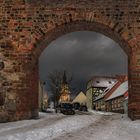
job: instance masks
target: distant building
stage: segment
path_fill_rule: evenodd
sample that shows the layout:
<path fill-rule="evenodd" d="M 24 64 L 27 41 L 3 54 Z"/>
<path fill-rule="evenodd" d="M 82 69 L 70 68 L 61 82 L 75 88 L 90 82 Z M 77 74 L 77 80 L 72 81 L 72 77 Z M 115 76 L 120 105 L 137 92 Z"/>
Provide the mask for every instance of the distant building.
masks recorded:
<path fill-rule="evenodd" d="M 68 82 L 67 84 L 66 73 L 64 72 L 63 78 L 61 86 L 60 97 L 59 102 L 69 102 L 70 100 L 70 92 L 71 94 L 69 87 Z"/>
<path fill-rule="evenodd" d="M 104 76 L 96 76 L 92 77 L 89 81 L 88 80 L 86 93 L 87 99 L 87 107 L 90 109 L 94 109 L 95 107 L 94 100 L 106 90 L 104 89 L 106 89 L 117 81 L 117 78 L 116 77 Z"/>
<path fill-rule="evenodd" d="M 107 88 L 93 100 L 94 104 L 94 108 L 95 110 L 106 111 L 122 113 L 127 113 L 128 101 L 128 81 L 127 76 L 117 76 L 117 81 L 113 84 L 111 85 Z"/>
<path fill-rule="evenodd" d="M 118 83 L 116 80 L 116 82 L 108 87 L 98 96 L 93 100 L 94 106 L 94 110 L 96 110 L 105 111 L 106 109 L 106 104 L 104 99 L 105 95 L 106 95 L 110 92 L 113 91 L 114 87 L 119 84 L 116 83 Z"/>
<path fill-rule="evenodd" d="M 45 94 L 43 97 L 43 108 L 44 110 L 47 109 L 48 105 L 48 96 Z"/>
<path fill-rule="evenodd" d="M 86 105 L 86 95 L 81 91 L 75 98 L 73 101 L 73 103 L 76 103 L 77 102 L 81 104 L 82 105 Z"/>
<path fill-rule="evenodd" d="M 48 102 L 48 97 L 46 92 L 44 88 L 45 82 L 43 83 L 39 81 L 39 90 L 38 101 L 39 109 L 40 111 L 44 110 L 47 106 Z"/>
<path fill-rule="evenodd" d="M 128 95 L 128 81 L 123 82 L 117 89 L 116 87 L 116 89 L 109 97 L 105 99 L 106 105 L 106 111 L 121 113 L 127 113 Z"/>

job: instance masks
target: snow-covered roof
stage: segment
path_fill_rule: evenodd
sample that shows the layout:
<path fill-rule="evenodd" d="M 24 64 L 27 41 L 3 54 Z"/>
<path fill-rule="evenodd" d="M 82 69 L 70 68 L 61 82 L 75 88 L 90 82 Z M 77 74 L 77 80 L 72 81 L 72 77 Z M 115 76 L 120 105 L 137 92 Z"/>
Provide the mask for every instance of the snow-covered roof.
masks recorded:
<path fill-rule="evenodd" d="M 124 92 L 125 94 L 128 90 L 128 81 L 123 82 L 111 95 L 106 99 L 106 101 L 120 96 L 124 95 Z"/>
<path fill-rule="evenodd" d="M 97 77 L 93 79 L 92 84 L 93 87 L 108 87 L 113 84 L 118 80 L 114 78 L 110 78 L 106 77 L 108 78 L 104 77 Z"/>
<path fill-rule="evenodd" d="M 118 81 L 115 82 L 106 88 L 103 92 L 103 93 L 98 96 L 94 101 L 98 100 L 104 97 L 114 86 Z"/>
<path fill-rule="evenodd" d="M 82 92 L 80 92 L 75 98 L 73 101 L 74 102 L 80 102 L 78 103 L 86 102 L 86 95 Z"/>

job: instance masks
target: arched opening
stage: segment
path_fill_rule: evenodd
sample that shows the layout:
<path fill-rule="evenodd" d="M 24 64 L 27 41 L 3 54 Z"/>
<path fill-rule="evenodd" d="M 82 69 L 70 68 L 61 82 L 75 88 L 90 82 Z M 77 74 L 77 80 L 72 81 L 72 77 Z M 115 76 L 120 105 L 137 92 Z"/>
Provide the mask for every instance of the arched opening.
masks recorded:
<path fill-rule="evenodd" d="M 113 78 L 120 81 L 120 77 L 127 76 L 127 72 L 128 68 L 127 64 L 128 59 L 127 56 L 117 43 L 111 39 L 99 33 L 95 32 L 84 31 L 74 32 L 65 35 L 58 38 L 54 41 L 49 44 L 47 48 L 43 51 L 39 59 L 39 67 L 40 81 L 42 81 L 42 87 L 47 88 L 44 90 L 44 96 L 48 96 L 49 99 L 60 91 L 56 91 L 56 87 L 60 87 L 59 86 L 50 79 L 50 75 L 57 79 L 56 74 L 59 72 L 60 75 L 63 75 L 64 69 L 67 74 L 67 77 L 70 77 L 70 72 L 72 76 L 72 81 L 68 83 L 70 94 L 71 102 L 79 101 L 81 105 L 87 105 L 89 109 L 93 109 L 93 105 L 95 102 L 97 106 L 99 104 L 97 103 L 103 99 L 96 101 L 94 98 L 96 97 L 93 94 L 98 94 L 98 92 L 93 93 L 93 89 L 97 88 L 101 91 L 102 90 L 113 84 Z M 88 82 L 96 76 L 98 79 L 98 87 L 94 84 L 88 87 Z M 115 108 L 111 111 L 117 111 L 123 113 L 124 109 L 119 109 L 122 107 L 122 103 L 121 106 Z M 100 105 L 101 109 L 98 106 L 97 110 L 105 111 L 104 105 Z M 81 102 L 81 99 L 75 99 L 77 95 L 77 98 L 86 98 L 89 100 Z M 101 83 L 101 76 L 106 84 Z M 119 105 L 121 103 L 119 102 L 115 102 Z M 53 83 L 53 87 L 49 86 Z M 46 85 L 43 85 L 44 81 Z M 127 106 L 125 109 L 127 110 Z M 80 93 L 82 92 L 85 94 Z M 126 80 L 122 81 L 123 82 Z M 50 81 L 51 80 L 51 84 Z"/>
<path fill-rule="evenodd" d="M 32 52 L 32 56 L 34 61 L 32 61 L 32 64 L 30 64 L 31 69 L 29 73 L 32 73 L 32 75 L 30 78 L 31 82 L 30 85 L 34 85 L 34 91 L 33 89 L 31 90 L 33 94 L 34 93 L 36 93 L 36 91 L 38 91 L 38 82 L 36 82 L 35 77 L 38 77 L 38 59 L 41 54 L 46 47 L 54 40 L 55 40 L 59 37 L 68 33 L 70 33 L 76 31 L 93 31 L 101 33 L 107 36 L 112 39 L 120 45 L 120 46 L 124 51 L 128 57 L 128 70 L 129 88 L 129 95 L 131 92 L 130 86 L 131 84 L 131 80 L 129 76 L 129 70 L 131 53 L 131 49 L 127 43 L 120 35 L 120 34 L 108 27 L 108 26 L 97 23 L 84 21 L 75 21 L 70 23 L 58 26 L 56 28 L 49 31 L 42 37 L 44 38 L 40 38 L 35 45 L 35 47 Z M 37 103 L 35 103 L 38 99 L 37 93 L 36 95 L 36 97 L 32 97 L 35 96 L 35 95 L 32 94 L 31 97 L 35 98 L 37 98 L 29 105 L 31 105 L 30 107 L 35 109 L 35 113 L 33 110 L 34 113 L 30 113 L 34 116 L 35 115 L 36 117 L 37 113 L 36 111 L 37 107 Z M 45 41 L 45 46 L 44 44 Z"/>
<path fill-rule="evenodd" d="M 65 1 L 51 0 L 25 0 L 27 1 L 19 0 L 15 3 L 14 0 L 2 1 L 0 2 L 3 8 L 0 8 L 2 14 L 1 17 L 2 26 L 0 32 L 1 36 L 0 47 L 0 99 L 1 103 L 0 107 L 0 122 L 4 122 L 31 118 L 38 115 L 38 83 L 36 80 L 38 76 L 38 59 L 41 53 L 51 42 L 61 36 L 71 32 L 80 31 L 93 31 L 101 33 L 109 37 L 118 43 L 128 56 L 129 97 L 129 116 L 133 119 L 140 119 L 140 46 L 140 39 L 139 32 L 140 34 L 139 19 L 139 1 L 132 2 L 120 0 L 121 1 L 104 1 L 100 0 L 96 1 L 88 0 L 79 0 L 81 1 L 69 0 Z M 44 40 L 47 40 L 47 45 L 43 45 Z"/>
<path fill-rule="evenodd" d="M 39 46 L 41 47 L 35 47 L 33 51 L 33 54 L 38 57 L 39 57 L 42 52 L 46 47 L 48 45 L 53 41 L 57 39 L 57 38 L 61 36 L 72 32 L 81 31 L 93 31 L 98 32 L 110 38 L 119 44 L 120 46 L 128 56 L 128 58 L 131 54 L 131 48 L 130 48 L 128 43 L 120 36 L 121 35 L 106 25 L 104 25 L 100 23 L 84 21 L 74 21 L 67 24 L 64 24 L 57 26 L 53 29 L 47 32 L 43 37 L 39 39 L 35 45 L 36 46 L 40 45 Z M 45 40 L 45 45 L 43 45 L 44 43 Z"/>

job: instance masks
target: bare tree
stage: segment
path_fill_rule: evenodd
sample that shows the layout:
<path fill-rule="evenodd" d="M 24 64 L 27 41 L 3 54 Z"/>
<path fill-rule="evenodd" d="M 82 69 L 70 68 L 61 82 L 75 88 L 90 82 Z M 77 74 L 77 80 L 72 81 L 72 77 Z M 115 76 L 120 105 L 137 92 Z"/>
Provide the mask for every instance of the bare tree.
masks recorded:
<path fill-rule="evenodd" d="M 54 71 L 48 74 L 50 75 L 48 75 L 49 81 L 49 86 L 52 93 L 52 97 L 51 98 L 54 103 L 54 106 L 57 106 L 58 104 L 58 103 L 60 96 L 61 86 L 63 79 L 64 72 L 67 72 L 65 71 L 61 71 L 63 70 L 59 71 L 56 70 Z M 70 84 L 72 80 L 72 76 L 68 76 L 68 73 L 67 76 L 67 83 Z"/>
<path fill-rule="evenodd" d="M 58 103 L 58 101 L 60 97 L 61 84 L 62 78 L 62 73 L 61 73 L 58 71 L 53 71 L 55 72 L 51 72 L 48 76 L 49 80 L 49 86 L 52 93 L 52 99 L 54 103 L 54 105 L 55 107 Z"/>

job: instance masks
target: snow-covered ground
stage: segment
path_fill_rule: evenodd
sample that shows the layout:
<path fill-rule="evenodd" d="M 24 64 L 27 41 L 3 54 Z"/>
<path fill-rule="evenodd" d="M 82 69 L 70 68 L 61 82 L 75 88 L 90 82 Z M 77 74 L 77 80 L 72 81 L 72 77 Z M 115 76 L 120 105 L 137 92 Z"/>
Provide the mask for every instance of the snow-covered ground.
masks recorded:
<path fill-rule="evenodd" d="M 107 112 L 99 111 L 89 110 L 87 110 L 93 114 L 97 114 L 106 115 L 112 115 L 116 113 L 111 112 Z"/>
<path fill-rule="evenodd" d="M 0 140 L 67 140 L 113 140 L 139 140 L 140 138 L 140 121 L 132 121 L 127 118 L 127 116 L 118 114 L 111 113 L 107 113 L 91 111 L 92 112 L 86 113 L 79 113 L 73 116 L 69 115 L 66 116 L 61 114 L 49 113 L 41 113 L 40 118 L 41 119 L 35 120 L 27 120 L 16 122 L 6 123 L 0 124 Z"/>

